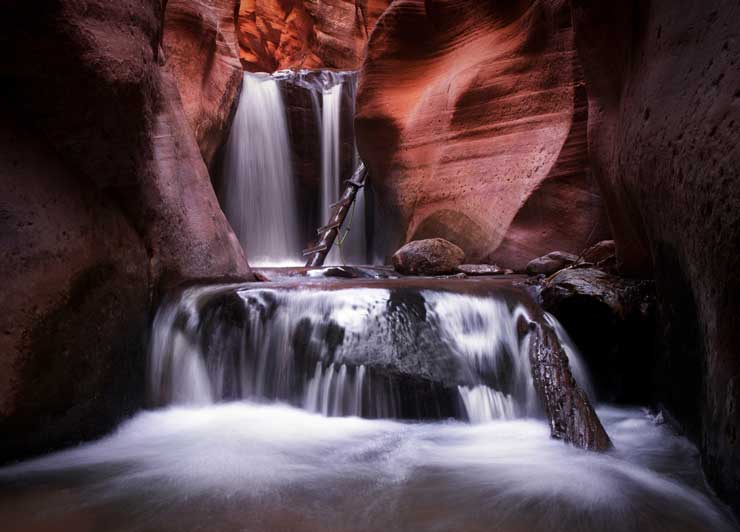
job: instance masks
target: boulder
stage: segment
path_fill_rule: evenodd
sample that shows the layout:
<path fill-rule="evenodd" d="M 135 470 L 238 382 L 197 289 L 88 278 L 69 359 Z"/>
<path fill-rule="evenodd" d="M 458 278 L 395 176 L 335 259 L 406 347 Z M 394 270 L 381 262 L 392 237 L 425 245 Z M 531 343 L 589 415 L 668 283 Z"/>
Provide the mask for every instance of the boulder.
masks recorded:
<path fill-rule="evenodd" d="M 532 276 L 539 275 L 544 275 L 548 276 L 558 271 L 575 264 L 578 259 L 576 255 L 559 251 L 555 251 L 543 256 L 532 260 L 526 265 L 526 273 Z"/>
<path fill-rule="evenodd" d="M 392 257 L 393 268 L 404 275 L 441 275 L 455 273 L 465 257 L 464 252 L 457 246 L 446 240 L 439 238 L 428 239 L 410 242 L 398 250 Z"/>
<path fill-rule="evenodd" d="M 461 246 L 470 263 L 493 263 L 522 272 L 531 259 L 555 249 L 576 253 L 609 235 L 598 187 L 588 168 L 586 91 L 574 46 L 568 2 L 548 0 L 505 2 L 493 0 L 405 0 L 393 2 L 379 20 L 371 36 L 358 87 L 356 123 L 358 149 L 369 170 L 380 211 L 378 229 L 392 227 L 380 240 L 389 244 L 382 254 L 389 254 L 406 242 L 440 236 Z"/>
<path fill-rule="evenodd" d="M 594 175 L 600 183 L 616 245 L 620 269 L 629 275 L 654 277 L 657 291 L 660 347 L 655 395 L 699 445 L 707 478 L 718 494 L 740 513 L 740 286 L 740 133 L 739 4 L 732 0 L 624 2 L 613 0 L 571 0 L 577 48 L 584 71 L 589 101 L 589 150 Z"/>

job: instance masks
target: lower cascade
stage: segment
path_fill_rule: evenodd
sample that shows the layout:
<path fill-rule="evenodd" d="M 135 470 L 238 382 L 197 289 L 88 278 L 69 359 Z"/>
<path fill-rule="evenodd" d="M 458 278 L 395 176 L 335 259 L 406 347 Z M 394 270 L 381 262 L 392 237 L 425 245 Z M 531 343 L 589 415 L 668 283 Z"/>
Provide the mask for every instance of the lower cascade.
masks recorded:
<path fill-rule="evenodd" d="M 509 286 L 462 281 L 415 283 L 404 280 L 345 280 L 341 282 L 261 283 L 188 287 L 166 299 L 155 317 L 151 338 L 148 383 L 152 409 L 138 414 L 105 439 L 0 469 L 0 517 L 6 530 L 36 530 L 177 531 L 224 530 L 233 532 L 471 530 L 584 532 L 603 531 L 736 531 L 732 517 L 707 488 L 694 446 L 654 415 L 636 408 L 598 407 L 598 414 L 614 445 L 604 453 L 586 451 L 553 439 L 533 380 L 533 353 L 550 341 L 536 336 L 537 326 L 546 328 L 567 355 L 573 377 L 592 400 L 596 399 L 577 348 L 555 318 L 543 313 L 524 291 Z"/>
<path fill-rule="evenodd" d="M 440 419 L 450 416 L 477 422 L 537 415 L 540 411 L 531 376 L 528 334 L 519 332 L 518 319 L 530 319 L 525 305 L 511 294 L 468 295 L 435 290 L 398 287 L 324 290 L 269 288 L 189 288 L 162 308 L 156 317 L 151 350 L 151 394 L 156 404 L 206 404 L 229 399 L 278 399 L 324 415 L 382 418 Z M 590 387 L 575 347 L 568 348 L 576 379 Z"/>

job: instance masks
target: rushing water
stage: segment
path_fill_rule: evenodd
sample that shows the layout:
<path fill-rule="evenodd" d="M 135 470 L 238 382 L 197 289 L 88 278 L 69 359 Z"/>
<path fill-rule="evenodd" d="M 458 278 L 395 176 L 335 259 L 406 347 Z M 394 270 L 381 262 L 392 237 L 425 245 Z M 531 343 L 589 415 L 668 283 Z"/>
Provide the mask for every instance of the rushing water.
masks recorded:
<path fill-rule="evenodd" d="M 285 108 L 278 82 L 269 75 L 245 73 L 240 100 L 225 151 L 224 161 L 222 201 L 225 212 L 240 241 L 248 253 L 251 264 L 300 263 L 301 242 L 296 212 L 297 202 Z"/>
<path fill-rule="evenodd" d="M 138 414 L 103 440 L 0 469 L 0 522 L 4 531 L 307 531 L 418 531 L 584 532 L 733 531 L 737 525 L 705 484 L 696 447 L 644 410 L 602 407 L 598 411 L 615 449 L 602 454 L 580 450 L 551 439 L 548 423 L 541 419 L 530 376 L 527 327 L 520 327 L 520 320 L 539 319 L 554 328 L 564 346 L 577 381 L 586 389 L 590 387 L 576 348 L 555 318 L 539 314 L 525 293 L 504 285 L 469 281 L 436 281 L 433 289 L 422 281 L 387 280 L 293 285 L 253 284 L 188 288 L 165 303 L 156 316 L 151 345 L 150 387 L 153 401 L 166 407 Z"/>
<path fill-rule="evenodd" d="M 511 293 L 476 295 L 407 287 L 398 282 L 331 290 L 247 286 L 190 288 L 162 308 L 155 321 L 151 353 L 150 388 L 157 403 L 208 403 L 225 399 L 269 398 L 283 400 L 326 415 L 351 415 L 387 418 L 438 418 L 450 415 L 480 422 L 539 413 L 539 407 L 530 375 L 528 337 L 519 333 L 517 321 L 528 316 L 525 305 Z M 575 369 L 582 367 L 574 350 L 569 351 Z M 581 371 L 574 371 L 577 380 L 587 383 L 587 376 Z"/>
<path fill-rule="evenodd" d="M 250 531 L 405 531 L 598 532 L 621 531 L 648 532 L 730 531 L 736 528 L 705 487 L 694 446 L 639 410 L 603 409 L 598 411 L 617 449 L 605 455 L 581 451 L 550 439 L 546 422 L 527 419 L 473 425 L 457 421 L 413 423 L 345 417 L 329 418 L 284 405 L 242 402 L 198 407 L 179 407 L 141 414 L 101 441 L 0 470 L 0 519 L 4 531 Z"/>

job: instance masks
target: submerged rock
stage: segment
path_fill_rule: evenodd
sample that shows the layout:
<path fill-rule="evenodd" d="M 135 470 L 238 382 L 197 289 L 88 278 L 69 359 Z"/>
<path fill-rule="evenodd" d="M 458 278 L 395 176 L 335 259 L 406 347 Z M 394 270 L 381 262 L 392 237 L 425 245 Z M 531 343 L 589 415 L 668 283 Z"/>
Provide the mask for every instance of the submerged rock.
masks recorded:
<path fill-rule="evenodd" d="M 578 259 L 576 255 L 560 251 L 554 251 L 544 256 L 534 259 L 527 264 L 526 271 L 529 275 L 551 275 L 562 269 L 575 264 Z"/>
<path fill-rule="evenodd" d="M 513 273 L 511 270 L 505 269 L 493 264 L 464 264 L 457 267 L 458 272 L 462 273 L 468 276 L 478 276 L 501 275 Z"/>
<path fill-rule="evenodd" d="M 455 273 L 465 257 L 463 250 L 454 244 L 442 238 L 434 238 L 410 242 L 398 250 L 392 257 L 392 263 L 397 272 L 407 275 L 442 275 Z"/>

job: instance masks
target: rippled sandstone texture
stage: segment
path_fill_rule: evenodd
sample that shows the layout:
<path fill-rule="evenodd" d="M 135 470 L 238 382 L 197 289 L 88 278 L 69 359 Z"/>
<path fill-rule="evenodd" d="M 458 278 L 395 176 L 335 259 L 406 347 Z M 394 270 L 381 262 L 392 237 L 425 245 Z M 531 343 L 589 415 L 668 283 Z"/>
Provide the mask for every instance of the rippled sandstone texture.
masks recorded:
<path fill-rule="evenodd" d="M 657 395 L 700 444 L 703 464 L 713 486 L 721 496 L 740 512 L 740 275 L 740 25 L 740 5 L 735 1 L 676 2 L 669 0 L 636 3 L 594 0 L 572 0 L 577 44 L 584 67 L 589 97 L 589 141 L 594 171 L 604 193 L 622 270 L 638 275 L 654 274 L 659 306 L 659 335 L 664 343 L 656 374 L 660 379 Z"/>
<path fill-rule="evenodd" d="M 368 46 L 368 55 L 361 71 L 356 122 L 359 149 L 368 166 L 385 224 L 395 218 L 395 231 L 383 237 L 392 248 L 412 240 L 442 236 L 461 247 L 471 262 L 491 262 L 522 271 L 529 260 L 556 249 L 577 253 L 607 234 L 600 195 L 588 172 L 586 133 L 587 99 L 574 47 L 569 7 L 562 1 L 402 0 L 394 2 L 379 20 Z"/>
<path fill-rule="evenodd" d="M 166 4 L 163 43 L 167 66 L 175 77 L 184 110 L 192 128 L 206 164 L 210 166 L 218 149 L 225 140 L 237 101 L 243 73 L 240 61 L 236 30 L 239 0 L 204 0 L 197 2 L 186 0 L 168 0 Z"/>
<path fill-rule="evenodd" d="M 253 72 L 269 72 L 290 68 L 316 68 L 357 69 L 362 62 L 368 37 L 378 18 L 391 2 L 387 0 L 242 0 L 239 12 L 238 36 L 241 58 L 245 70 Z"/>
<path fill-rule="evenodd" d="M 0 61 L 0 81 L 7 90 L 0 131 L 0 274 L 4 281 L 3 311 L 0 323 L 0 461 L 96 436 L 137 407 L 143 396 L 145 338 L 151 309 L 163 287 L 191 278 L 235 275 L 248 277 L 250 273 L 243 254 L 216 201 L 206 169 L 161 47 L 164 14 L 160 3 L 141 0 L 126 2 L 56 0 L 39 7 L 24 0 L 11 0 L 2 6 L 6 27 L 0 44 L 8 51 Z"/>

